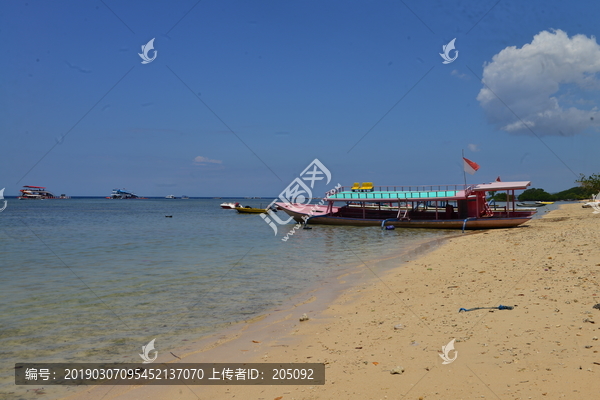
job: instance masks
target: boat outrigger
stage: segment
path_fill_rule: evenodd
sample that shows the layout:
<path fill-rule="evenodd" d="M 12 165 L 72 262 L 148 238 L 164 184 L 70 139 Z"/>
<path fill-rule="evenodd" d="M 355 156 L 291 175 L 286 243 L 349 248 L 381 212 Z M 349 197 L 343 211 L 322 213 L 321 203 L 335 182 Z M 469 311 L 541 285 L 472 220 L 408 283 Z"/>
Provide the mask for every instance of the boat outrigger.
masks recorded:
<path fill-rule="evenodd" d="M 396 227 L 442 229 L 482 229 L 514 227 L 530 221 L 536 210 L 520 210 L 515 207 L 514 191 L 526 189 L 531 183 L 527 181 L 518 182 L 494 182 L 486 184 L 466 185 L 398 186 L 382 186 L 374 187 L 372 183 L 355 184 L 351 187 L 343 187 L 336 193 L 325 198 L 321 205 L 307 204 L 276 203 L 277 207 L 284 211 L 299 223 L 313 224 L 365 226 L 381 226 L 392 225 Z M 486 192 L 507 191 L 507 198 L 513 200 L 503 207 L 491 208 L 486 199 Z M 335 203 L 344 203 L 338 207 Z"/>

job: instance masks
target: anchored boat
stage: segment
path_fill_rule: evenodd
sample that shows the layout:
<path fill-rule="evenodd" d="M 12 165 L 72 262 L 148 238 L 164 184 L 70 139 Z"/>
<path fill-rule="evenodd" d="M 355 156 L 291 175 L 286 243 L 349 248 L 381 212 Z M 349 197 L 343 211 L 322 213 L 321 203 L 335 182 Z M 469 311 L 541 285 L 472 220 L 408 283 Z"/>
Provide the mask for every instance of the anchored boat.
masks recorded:
<path fill-rule="evenodd" d="M 239 214 L 259 214 L 264 213 L 268 210 L 260 208 L 255 208 L 248 206 L 245 207 L 239 206 L 235 208 Z"/>
<path fill-rule="evenodd" d="M 48 191 L 45 187 L 31 186 L 23 186 L 23 189 L 20 189 L 21 195 L 17 198 L 22 200 L 25 199 L 52 199 L 56 198 L 52 192 Z"/>
<path fill-rule="evenodd" d="M 124 189 L 113 189 L 113 190 L 110 197 L 106 197 L 112 199 L 140 199 L 142 198 L 138 196 L 132 192 Z"/>
<path fill-rule="evenodd" d="M 269 211 L 277 212 L 277 208 L 274 206 L 270 206 L 266 209 L 262 207 L 262 203 L 260 206 L 261 208 L 256 208 L 249 206 L 244 206 L 237 204 L 239 205 L 234 208 L 241 214 L 260 214 L 265 213 Z"/>
<path fill-rule="evenodd" d="M 527 181 L 517 182 L 495 182 L 486 184 L 466 185 L 398 186 L 375 186 L 371 183 L 355 184 L 351 187 L 343 187 L 336 193 L 325 198 L 320 205 L 284 203 L 280 202 L 276 203 L 277 207 L 285 212 L 298 222 L 312 224 L 365 226 L 381 226 L 392 225 L 396 227 L 417 228 L 460 229 L 482 229 L 515 227 L 529 221 L 535 213 L 535 210 L 520 210 L 515 207 L 514 191 L 526 189 L 531 183 Z M 507 191 L 507 199 L 513 199 L 512 203 L 492 209 L 486 199 L 486 192 Z"/>

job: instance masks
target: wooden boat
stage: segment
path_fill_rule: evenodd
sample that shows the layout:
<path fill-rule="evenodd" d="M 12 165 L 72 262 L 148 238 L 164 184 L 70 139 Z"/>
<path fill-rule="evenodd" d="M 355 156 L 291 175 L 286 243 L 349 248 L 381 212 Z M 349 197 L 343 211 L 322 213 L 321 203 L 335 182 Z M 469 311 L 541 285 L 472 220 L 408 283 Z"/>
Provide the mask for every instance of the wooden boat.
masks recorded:
<path fill-rule="evenodd" d="M 546 204 L 542 204 L 537 202 L 533 203 L 518 203 L 517 205 L 521 207 L 542 207 L 546 206 Z"/>
<path fill-rule="evenodd" d="M 249 206 L 244 207 L 240 206 L 234 208 L 239 212 L 237 213 L 246 214 L 255 214 L 266 213 L 267 211 L 266 209 L 258 208 L 253 208 Z"/>
<path fill-rule="evenodd" d="M 514 199 L 514 190 L 523 190 L 530 186 L 530 182 L 493 182 L 488 184 L 466 185 L 405 186 L 384 186 L 372 187 L 371 191 L 361 191 L 343 186 L 340 191 L 322 200 L 323 205 L 276 203 L 277 207 L 285 212 L 298 222 L 312 224 L 367 226 L 381 226 L 392 225 L 396 227 L 442 229 L 482 229 L 515 227 L 529 221 L 535 213 L 535 210 L 520 210 L 515 207 L 514 201 L 503 207 L 490 208 L 486 200 L 486 192 L 507 191 L 508 198 Z M 389 203 L 396 204 L 395 208 L 389 207 Z M 379 205 L 376 209 L 373 204 Z"/>

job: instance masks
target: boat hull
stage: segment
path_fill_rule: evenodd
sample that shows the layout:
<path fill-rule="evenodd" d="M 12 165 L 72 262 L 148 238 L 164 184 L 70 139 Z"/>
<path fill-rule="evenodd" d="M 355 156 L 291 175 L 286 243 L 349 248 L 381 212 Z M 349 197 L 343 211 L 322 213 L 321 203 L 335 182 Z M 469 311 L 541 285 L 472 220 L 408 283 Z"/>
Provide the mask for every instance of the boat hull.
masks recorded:
<path fill-rule="evenodd" d="M 238 207 L 234 209 L 236 209 L 238 213 L 245 214 L 257 214 L 266 213 L 266 211 L 265 209 L 247 208 L 242 207 Z"/>
<path fill-rule="evenodd" d="M 529 221 L 532 216 L 519 216 L 517 217 L 499 217 L 477 218 L 468 218 L 466 224 L 464 219 L 438 220 L 420 220 L 416 219 L 396 221 L 392 221 L 386 220 L 385 225 L 387 226 L 392 225 L 399 228 L 449 229 L 464 229 L 462 228 L 471 230 L 476 229 L 492 229 L 516 227 Z M 314 216 L 280 207 L 297 222 L 303 223 L 307 216 L 309 217 L 307 224 L 333 225 L 344 226 L 382 226 L 383 219 L 369 219 L 329 216 L 331 215 Z"/>

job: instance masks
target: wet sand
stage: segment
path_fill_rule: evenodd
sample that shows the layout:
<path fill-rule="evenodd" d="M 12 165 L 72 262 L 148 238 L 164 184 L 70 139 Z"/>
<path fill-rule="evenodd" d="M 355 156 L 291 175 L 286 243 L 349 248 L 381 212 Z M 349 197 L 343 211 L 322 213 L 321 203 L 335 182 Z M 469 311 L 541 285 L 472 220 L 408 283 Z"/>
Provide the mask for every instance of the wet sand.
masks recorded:
<path fill-rule="evenodd" d="M 404 258 L 359 264 L 356 274 L 341 277 L 288 308 L 273 312 L 252 322 L 173 351 L 181 360 L 163 352 L 157 362 L 181 363 L 220 362 L 317 362 L 326 364 L 326 384 L 310 386 L 110 386 L 79 388 L 69 399 L 344 399 L 598 399 L 600 391 L 600 310 L 592 308 L 600 301 L 599 277 L 600 267 L 600 216 L 578 204 L 567 205 L 519 228 L 470 233 L 454 237 L 435 250 L 410 260 Z M 477 310 L 459 313 L 460 308 L 488 307 L 501 305 L 515 307 L 511 310 Z M 451 363 L 442 364 L 441 351 L 453 338 L 455 350 L 448 353 Z M 380 263 L 396 263 L 395 269 L 384 270 Z M 298 321 L 304 312 L 310 317 L 309 321 Z M 398 366 L 405 372 L 390 374 Z"/>

